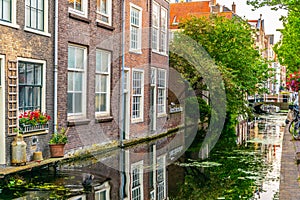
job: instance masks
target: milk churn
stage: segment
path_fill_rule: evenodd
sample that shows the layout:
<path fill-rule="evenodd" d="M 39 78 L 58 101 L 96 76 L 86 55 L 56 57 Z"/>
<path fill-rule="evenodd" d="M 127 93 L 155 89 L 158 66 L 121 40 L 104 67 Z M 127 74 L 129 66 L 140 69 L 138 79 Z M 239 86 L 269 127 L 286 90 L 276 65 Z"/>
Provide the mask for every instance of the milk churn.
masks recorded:
<path fill-rule="evenodd" d="M 14 137 L 14 141 L 11 143 L 12 149 L 12 155 L 11 164 L 14 165 L 25 165 L 26 163 L 26 149 L 27 145 L 23 139 L 23 137 L 22 135 L 18 135 Z"/>

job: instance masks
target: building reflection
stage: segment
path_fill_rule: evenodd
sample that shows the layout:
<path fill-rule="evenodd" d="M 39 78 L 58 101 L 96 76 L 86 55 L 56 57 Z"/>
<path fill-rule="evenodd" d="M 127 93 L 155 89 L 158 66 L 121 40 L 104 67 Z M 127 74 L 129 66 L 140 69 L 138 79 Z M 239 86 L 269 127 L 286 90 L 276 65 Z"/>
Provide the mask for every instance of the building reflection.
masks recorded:
<path fill-rule="evenodd" d="M 178 133 L 153 141 L 128 148 L 116 150 L 104 155 L 93 155 L 93 159 L 89 159 L 73 162 L 69 162 L 61 166 L 61 172 L 70 174 L 70 179 L 64 179 L 64 187 L 68 188 L 71 194 L 68 200 L 117 200 L 121 199 L 130 200 L 163 200 L 168 198 L 168 184 L 172 185 L 176 183 L 176 179 L 171 176 L 172 183 L 168 183 L 167 166 L 179 158 L 185 150 L 185 138 L 184 131 L 179 131 Z M 93 178 L 89 186 L 82 186 L 82 177 L 87 174 L 92 174 Z"/>

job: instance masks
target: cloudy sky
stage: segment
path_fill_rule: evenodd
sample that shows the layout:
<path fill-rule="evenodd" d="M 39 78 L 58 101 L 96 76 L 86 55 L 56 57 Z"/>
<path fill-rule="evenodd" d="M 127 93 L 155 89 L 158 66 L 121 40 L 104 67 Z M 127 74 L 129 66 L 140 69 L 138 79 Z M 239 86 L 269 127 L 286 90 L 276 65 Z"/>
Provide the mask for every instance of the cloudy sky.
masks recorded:
<path fill-rule="evenodd" d="M 265 21 L 265 28 L 266 34 L 274 34 L 275 36 L 275 42 L 279 41 L 280 33 L 275 30 L 283 27 L 281 21 L 280 23 L 279 19 L 282 15 L 286 15 L 286 11 L 282 10 L 276 11 L 271 10 L 269 7 L 265 7 L 258 9 L 254 11 L 251 11 L 252 7 L 253 6 L 249 6 L 246 4 L 246 0 L 217 0 L 217 1 L 220 5 L 224 5 L 229 8 L 231 9 L 232 7 L 232 3 L 235 2 L 236 6 L 236 12 L 240 17 L 244 17 L 247 19 L 252 20 L 259 19 L 261 13 L 262 15 L 262 19 L 266 20 Z"/>

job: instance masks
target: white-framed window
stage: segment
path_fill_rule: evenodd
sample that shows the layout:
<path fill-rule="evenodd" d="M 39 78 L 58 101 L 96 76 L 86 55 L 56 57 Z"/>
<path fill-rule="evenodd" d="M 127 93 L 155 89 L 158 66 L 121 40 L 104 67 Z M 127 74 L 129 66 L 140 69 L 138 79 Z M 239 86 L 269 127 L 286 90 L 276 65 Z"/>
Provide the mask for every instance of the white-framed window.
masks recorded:
<path fill-rule="evenodd" d="M 163 52 L 161 53 L 166 54 L 167 52 L 167 18 L 168 20 L 167 10 L 165 8 L 161 7 L 161 18 L 160 16 L 161 21 L 160 36 L 160 42 L 161 44 L 160 48 L 160 52 Z"/>
<path fill-rule="evenodd" d="M 106 181 L 106 182 L 99 186 L 95 186 L 94 189 L 95 187 L 95 200 L 110 200 L 110 186 L 108 181 Z"/>
<path fill-rule="evenodd" d="M 16 23 L 16 1 L 18 0 L 0 0 L 0 24 L 2 25 L 11 26 L 9 27 L 19 28 L 19 27 Z"/>
<path fill-rule="evenodd" d="M 36 33 L 41 34 L 48 36 L 51 36 L 48 32 L 48 0 L 26 0 L 25 5 L 25 26 L 24 30 L 25 30 Z"/>
<path fill-rule="evenodd" d="M 12 0 L 0 0 L 0 19 L 1 21 L 10 22 L 12 21 Z"/>
<path fill-rule="evenodd" d="M 112 0 L 97 0 L 97 19 L 99 22 L 104 23 L 108 25 L 112 25 Z"/>
<path fill-rule="evenodd" d="M 141 35 L 142 17 L 142 8 L 130 3 L 130 51 L 141 53 L 141 45 L 142 39 L 141 41 L 142 33 Z"/>
<path fill-rule="evenodd" d="M 157 100 L 158 114 L 165 114 L 166 112 L 166 70 L 162 69 L 158 69 L 157 71 L 158 79 L 157 78 L 158 95 Z"/>
<path fill-rule="evenodd" d="M 131 169 L 131 199 L 134 200 L 141 200 L 145 199 L 143 197 L 143 161 L 142 161 L 132 164 Z"/>
<path fill-rule="evenodd" d="M 132 122 L 139 122 L 143 121 L 143 115 L 144 89 L 144 72 L 140 70 L 133 70 L 132 73 Z"/>
<path fill-rule="evenodd" d="M 159 23 L 159 18 L 160 6 L 155 2 L 153 2 L 152 17 L 152 50 L 155 51 L 159 51 Z"/>
<path fill-rule="evenodd" d="M 20 112 L 31 110 L 35 110 L 37 109 L 43 112 L 47 111 L 46 110 L 46 92 L 45 88 L 46 76 L 46 61 L 42 60 L 31 59 L 25 58 L 18 58 L 18 106 Z"/>
<path fill-rule="evenodd" d="M 166 199 L 166 156 L 164 155 L 157 158 L 157 200 L 162 200 Z"/>
<path fill-rule="evenodd" d="M 44 95 L 43 97 L 43 84 L 46 80 L 43 80 L 43 64 L 34 62 L 19 61 L 18 64 L 18 76 L 19 92 L 18 96 L 19 102 L 19 111 L 23 112 L 25 111 L 32 110 L 30 111 L 37 110 L 45 110 L 45 109 L 42 105 L 42 101 L 46 100 Z"/>
<path fill-rule="evenodd" d="M 68 115 L 69 117 L 73 116 L 77 116 L 84 117 L 86 108 L 85 106 L 86 104 L 86 72 L 87 58 L 86 60 L 87 54 L 87 48 L 85 47 L 74 45 L 69 44 L 68 49 L 68 95 L 67 99 L 68 111 Z"/>
<path fill-rule="evenodd" d="M 103 50 L 97 50 L 96 53 L 96 66 L 95 87 L 95 104 L 96 116 L 99 115 L 109 115 L 110 109 L 110 80 L 111 74 L 110 76 L 111 70 L 111 52 Z"/>
<path fill-rule="evenodd" d="M 88 0 L 68 0 L 69 12 L 86 17 L 88 16 Z"/>

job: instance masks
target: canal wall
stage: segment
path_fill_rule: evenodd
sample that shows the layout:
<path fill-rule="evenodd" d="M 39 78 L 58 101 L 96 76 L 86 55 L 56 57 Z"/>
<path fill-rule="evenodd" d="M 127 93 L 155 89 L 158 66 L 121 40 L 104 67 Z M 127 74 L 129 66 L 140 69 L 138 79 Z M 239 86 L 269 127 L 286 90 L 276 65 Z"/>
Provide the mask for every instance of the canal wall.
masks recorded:
<path fill-rule="evenodd" d="M 295 157 L 296 153 L 295 151 L 294 142 L 291 135 L 288 130 L 288 126 L 285 127 L 285 128 L 282 145 L 282 154 L 281 161 L 280 178 L 279 199 L 286 200 L 296 200 L 300 199 L 300 190 L 298 178 L 299 176 L 299 167 L 296 162 Z"/>

